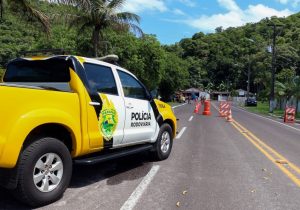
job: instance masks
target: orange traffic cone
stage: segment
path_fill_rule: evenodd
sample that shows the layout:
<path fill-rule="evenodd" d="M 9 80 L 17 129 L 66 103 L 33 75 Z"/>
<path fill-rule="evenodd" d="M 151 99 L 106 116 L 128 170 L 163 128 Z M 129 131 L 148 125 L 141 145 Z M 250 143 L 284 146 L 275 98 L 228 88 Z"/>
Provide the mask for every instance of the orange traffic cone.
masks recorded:
<path fill-rule="evenodd" d="M 199 105 L 200 104 L 196 103 L 194 111 L 194 113 L 199 113 Z"/>
<path fill-rule="evenodd" d="M 232 114 L 231 109 L 230 107 L 229 114 L 227 116 L 227 122 L 233 122 Z"/>
<path fill-rule="evenodd" d="M 209 115 L 211 115 L 210 106 L 210 101 L 208 100 L 207 99 L 204 103 L 204 108 L 203 115 L 211 116 Z"/>

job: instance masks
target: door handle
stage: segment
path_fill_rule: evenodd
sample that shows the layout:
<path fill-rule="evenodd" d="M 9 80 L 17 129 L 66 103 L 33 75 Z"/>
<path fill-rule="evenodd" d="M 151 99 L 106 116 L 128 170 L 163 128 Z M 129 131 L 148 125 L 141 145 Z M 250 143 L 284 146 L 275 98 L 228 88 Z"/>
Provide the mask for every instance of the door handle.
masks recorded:
<path fill-rule="evenodd" d="M 126 105 L 126 108 L 129 109 L 133 109 L 134 107 L 133 108 L 132 104 L 130 104 Z"/>
<path fill-rule="evenodd" d="M 94 101 L 90 102 L 89 101 L 89 105 L 94 106 L 98 106 L 102 105 L 98 102 L 92 102 Z"/>

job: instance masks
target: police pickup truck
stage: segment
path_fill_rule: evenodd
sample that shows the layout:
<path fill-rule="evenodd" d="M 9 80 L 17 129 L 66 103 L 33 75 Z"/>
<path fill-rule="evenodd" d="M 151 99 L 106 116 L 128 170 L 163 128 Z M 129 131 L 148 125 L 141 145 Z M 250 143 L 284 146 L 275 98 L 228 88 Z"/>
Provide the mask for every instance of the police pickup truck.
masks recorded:
<path fill-rule="evenodd" d="M 61 197 L 68 186 L 71 178 L 73 163 L 82 164 L 92 164 L 140 152 L 150 152 L 156 160 L 165 160 L 170 154 L 174 137 L 176 133 L 176 118 L 170 106 L 158 100 L 154 99 L 142 83 L 130 72 L 118 66 L 100 60 L 75 56 L 59 56 L 43 57 L 37 56 L 28 58 L 18 58 L 8 63 L 5 73 L 0 84 L 0 184 L 13 192 L 19 200 L 31 206 L 40 206 L 56 201 Z"/>

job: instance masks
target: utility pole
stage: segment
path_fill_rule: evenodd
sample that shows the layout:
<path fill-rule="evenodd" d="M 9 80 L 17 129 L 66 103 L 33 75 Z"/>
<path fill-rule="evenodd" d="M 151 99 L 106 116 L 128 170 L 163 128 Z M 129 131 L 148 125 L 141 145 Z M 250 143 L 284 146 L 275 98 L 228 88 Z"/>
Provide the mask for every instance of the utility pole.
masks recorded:
<path fill-rule="evenodd" d="M 246 94 L 247 99 L 249 98 L 250 94 L 249 95 L 250 91 L 250 87 L 251 71 L 251 66 L 250 53 L 250 49 L 251 45 L 249 43 L 248 48 L 249 46 L 248 51 L 248 64 L 247 79 L 247 96 Z M 248 40 L 250 42 L 254 43 L 256 42 L 252 39 L 246 38 L 246 40 Z"/>
<path fill-rule="evenodd" d="M 247 99 L 249 98 L 250 88 L 250 83 L 251 69 L 250 56 L 248 53 L 248 65 L 247 80 L 247 97 L 246 95 Z"/>
<path fill-rule="evenodd" d="M 272 40 L 273 38 L 272 45 L 272 69 L 271 74 L 272 72 L 271 81 L 271 90 L 270 95 L 269 112 L 272 113 L 273 113 L 275 106 L 275 80 L 276 68 L 277 62 L 276 55 L 277 57 L 276 50 L 276 43 L 277 31 L 277 27 L 279 27 L 283 25 L 274 24 L 276 23 L 272 23 L 267 25 L 270 27 L 272 27 L 273 31 L 273 35 Z"/>

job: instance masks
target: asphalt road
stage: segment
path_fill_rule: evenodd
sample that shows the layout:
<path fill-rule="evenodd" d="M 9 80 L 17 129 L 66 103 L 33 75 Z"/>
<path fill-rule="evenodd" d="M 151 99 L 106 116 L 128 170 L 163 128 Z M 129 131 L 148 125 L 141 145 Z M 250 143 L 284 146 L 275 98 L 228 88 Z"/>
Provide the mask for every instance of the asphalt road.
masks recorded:
<path fill-rule="evenodd" d="M 39 209 L 86 209 L 141 209 L 145 210 L 160 209 L 226 209 L 230 210 L 237 209 L 300 209 L 300 203 L 300 144 L 300 126 L 294 126 L 290 127 L 275 121 L 257 116 L 233 107 L 233 114 L 234 122 L 230 123 L 219 117 L 216 109 L 211 107 L 212 116 L 193 114 L 194 105 L 185 105 L 174 109 L 179 120 L 179 138 L 175 139 L 172 153 L 168 160 L 160 162 L 151 162 L 147 156 L 143 154 L 91 166 L 75 166 L 71 184 L 61 200 L 55 203 Z M 17 202 L 8 192 L 0 188 L 0 209 L 27 209 L 24 205 Z"/>

